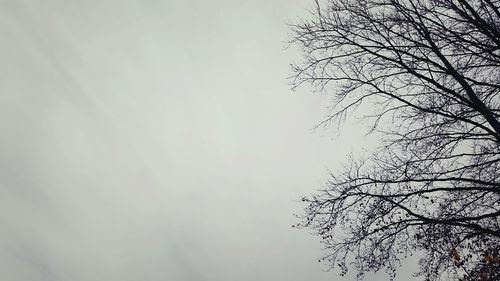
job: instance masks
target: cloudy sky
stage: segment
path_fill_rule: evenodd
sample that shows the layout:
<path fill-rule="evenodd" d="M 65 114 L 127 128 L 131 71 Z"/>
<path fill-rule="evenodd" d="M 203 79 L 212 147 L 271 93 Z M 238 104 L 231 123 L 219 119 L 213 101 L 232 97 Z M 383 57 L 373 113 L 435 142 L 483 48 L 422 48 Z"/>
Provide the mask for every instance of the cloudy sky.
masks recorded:
<path fill-rule="evenodd" d="M 291 75 L 288 64 L 299 59 L 295 49 L 283 50 L 289 37 L 286 22 L 305 16 L 313 1 L 293 0 L 212 1 L 194 0 L 0 0 L 0 205 L 0 279 L 12 281 L 39 280 L 105 281 L 150 280 L 196 281 L 271 280 L 353 280 L 350 276 L 342 279 L 315 260 L 322 255 L 320 243 L 307 230 L 299 231 L 290 228 L 297 221 L 292 215 L 300 211 L 299 197 L 320 188 L 330 169 L 337 167 L 350 151 L 364 146 L 363 133 L 354 125 L 340 132 L 311 129 L 325 114 L 329 96 L 311 94 L 307 86 L 292 93 L 287 77 Z M 385 280 L 384 276 L 375 276 L 372 280 Z"/>

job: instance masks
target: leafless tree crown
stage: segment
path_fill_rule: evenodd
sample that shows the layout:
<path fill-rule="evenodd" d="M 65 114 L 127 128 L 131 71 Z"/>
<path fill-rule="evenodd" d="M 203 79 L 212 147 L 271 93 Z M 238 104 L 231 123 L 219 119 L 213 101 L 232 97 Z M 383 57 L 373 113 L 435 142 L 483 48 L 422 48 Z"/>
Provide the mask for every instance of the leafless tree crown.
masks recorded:
<path fill-rule="evenodd" d="M 363 278 L 363 272 L 386 269 L 393 278 L 402 259 L 416 252 L 420 258 L 420 273 L 426 280 L 455 279 L 480 280 L 500 280 L 499 266 L 496 262 L 500 247 L 500 0 L 331 0 L 317 5 L 311 19 L 292 25 L 293 35 L 292 43 L 302 48 L 303 58 L 301 63 L 293 66 L 295 87 L 308 82 L 318 90 L 325 90 L 334 97 L 334 111 L 323 123 L 344 118 L 361 104 L 369 104 L 374 112 L 366 117 L 383 137 L 382 144 L 368 159 L 351 161 L 343 170 L 333 173 L 324 190 L 303 200 L 306 204 L 303 220 L 298 226 L 315 229 L 328 250 L 324 259 L 332 266 L 339 266 L 344 273 L 351 264 Z"/>

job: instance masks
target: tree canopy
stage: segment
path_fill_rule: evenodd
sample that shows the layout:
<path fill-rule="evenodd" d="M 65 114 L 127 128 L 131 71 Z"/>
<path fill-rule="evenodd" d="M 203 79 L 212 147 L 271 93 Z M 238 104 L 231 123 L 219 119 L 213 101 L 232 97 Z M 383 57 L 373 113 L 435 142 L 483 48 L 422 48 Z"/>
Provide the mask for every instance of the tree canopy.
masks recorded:
<path fill-rule="evenodd" d="M 313 229 L 321 238 L 327 250 L 324 260 L 333 267 L 339 266 L 344 274 L 349 267 L 354 267 L 362 278 L 364 272 L 385 269 L 393 278 L 401 260 L 414 253 L 419 257 L 420 273 L 426 280 L 450 279 L 491 280 L 499 273 L 500 226 L 500 0 L 330 0 L 323 3 L 317 2 L 311 18 L 292 25 L 293 35 L 292 43 L 301 48 L 304 59 L 294 66 L 294 87 L 308 82 L 316 91 L 325 91 L 334 98 L 333 111 L 321 124 L 346 118 L 363 104 L 371 112 L 363 112 L 373 132 L 381 136 L 381 145 L 368 158 L 351 160 L 343 170 L 335 171 L 323 190 L 302 200 L 307 204 L 299 226 Z"/>

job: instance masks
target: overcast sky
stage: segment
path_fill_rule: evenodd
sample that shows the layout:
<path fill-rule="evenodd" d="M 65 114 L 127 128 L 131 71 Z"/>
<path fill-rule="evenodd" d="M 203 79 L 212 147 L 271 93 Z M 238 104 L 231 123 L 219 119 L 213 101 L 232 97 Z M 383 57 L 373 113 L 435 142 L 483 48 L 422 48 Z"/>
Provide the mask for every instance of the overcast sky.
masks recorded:
<path fill-rule="evenodd" d="M 309 93 L 307 86 L 292 94 L 286 78 L 291 75 L 289 64 L 299 59 L 295 49 L 283 50 L 289 37 L 286 22 L 305 16 L 313 1 L 267 0 L 238 1 L 226 0 L 116 0 L 112 1 L 92 0 L 0 0 L 0 279 L 9 281 L 46 280 L 97 281 L 158 280 L 187 281 L 282 280 L 293 281 L 352 280 L 352 277 L 341 278 L 316 261 L 323 254 L 318 239 L 305 230 L 293 230 L 290 226 L 298 221 L 292 215 L 300 211 L 299 197 L 320 189 L 330 170 L 336 168 L 350 151 L 364 146 L 360 130 L 353 125 L 340 134 L 331 130 L 312 131 L 312 126 L 325 116 L 329 97 Z"/>

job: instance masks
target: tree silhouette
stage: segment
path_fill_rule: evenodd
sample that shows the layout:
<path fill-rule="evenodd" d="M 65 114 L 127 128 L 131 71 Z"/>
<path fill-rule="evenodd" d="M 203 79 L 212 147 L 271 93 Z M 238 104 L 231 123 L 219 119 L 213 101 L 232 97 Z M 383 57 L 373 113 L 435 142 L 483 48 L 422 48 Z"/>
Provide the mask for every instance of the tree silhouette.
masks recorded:
<path fill-rule="evenodd" d="M 316 91 L 327 91 L 334 99 L 332 112 L 321 124 L 326 125 L 335 120 L 341 121 L 362 105 L 371 112 L 364 112 L 373 132 L 381 137 L 381 146 L 365 159 L 352 159 L 343 170 L 334 172 L 323 191 L 303 199 L 306 205 L 302 221 L 296 226 L 314 229 L 328 250 L 323 260 L 333 267 L 338 265 L 344 274 L 350 265 L 356 269 L 361 279 L 364 272 L 385 269 L 393 278 L 402 259 L 416 252 L 420 258 L 420 274 L 427 280 L 489 278 L 500 271 L 498 264 L 488 263 L 489 274 L 481 273 L 481 265 L 486 264 L 484 257 L 500 249 L 500 0 L 331 0 L 323 4 L 317 3 L 311 19 L 292 25 L 293 35 L 292 44 L 300 46 L 303 56 L 302 62 L 294 66 L 294 87 L 309 82 Z"/>

